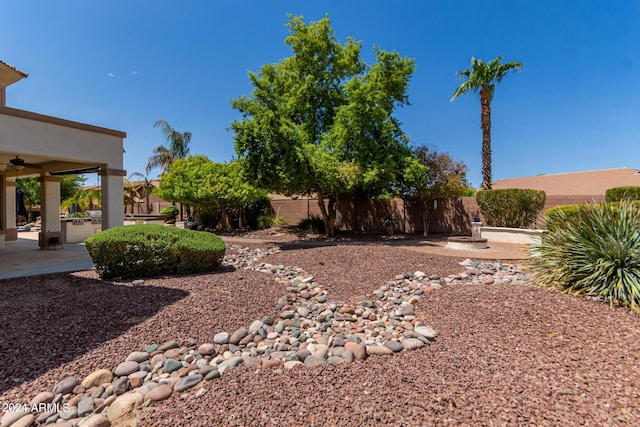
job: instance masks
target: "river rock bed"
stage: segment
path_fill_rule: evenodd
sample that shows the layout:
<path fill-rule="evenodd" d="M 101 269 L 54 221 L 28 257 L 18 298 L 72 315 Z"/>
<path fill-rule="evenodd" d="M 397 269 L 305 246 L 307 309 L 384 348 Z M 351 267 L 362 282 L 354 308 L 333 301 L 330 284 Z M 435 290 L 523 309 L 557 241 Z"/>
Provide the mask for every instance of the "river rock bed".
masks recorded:
<path fill-rule="evenodd" d="M 304 366 L 339 365 L 365 359 L 370 356 L 382 356 L 423 347 L 435 340 L 438 333 L 423 320 L 417 317 L 415 307 L 423 295 L 446 285 L 457 284 L 487 285 L 509 283 L 516 285 L 527 284 L 529 275 L 512 265 L 463 260 L 464 272 L 442 278 L 419 271 L 398 274 L 356 304 L 334 301 L 313 275 L 300 268 L 259 262 L 260 258 L 280 252 L 278 248 L 250 249 L 235 246 L 225 260 L 225 268 L 248 269 L 272 275 L 285 295 L 276 302 L 276 316 L 266 315 L 232 331 L 218 331 L 209 342 L 199 343 L 194 340 L 171 340 L 161 343 L 151 343 L 130 353 L 126 359 L 111 369 L 99 369 L 81 379 L 71 375 L 62 379 L 49 391 L 44 391 L 3 416 L 0 426 L 27 426 L 35 422 L 40 424 L 105 426 L 129 413 L 137 406 L 163 400 L 197 386 L 201 387 L 196 394 L 206 392 L 202 385 L 241 365 L 262 370 L 287 370 Z"/>

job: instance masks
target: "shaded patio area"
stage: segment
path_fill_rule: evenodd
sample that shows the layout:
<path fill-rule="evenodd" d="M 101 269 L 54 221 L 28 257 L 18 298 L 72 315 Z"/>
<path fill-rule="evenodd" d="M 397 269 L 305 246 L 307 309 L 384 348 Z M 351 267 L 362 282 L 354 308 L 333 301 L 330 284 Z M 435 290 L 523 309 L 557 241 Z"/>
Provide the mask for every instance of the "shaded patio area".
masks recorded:
<path fill-rule="evenodd" d="M 38 231 L 18 232 L 18 240 L 6 243 L 4 250 L 0 251 L 0 279 L 32 276 L 42 274 L 78 271 L 92 269 L 93 264 L 83 244 L 65 244 L 63 248 L 52 250 L 40 250 L 38 244 Z"/>

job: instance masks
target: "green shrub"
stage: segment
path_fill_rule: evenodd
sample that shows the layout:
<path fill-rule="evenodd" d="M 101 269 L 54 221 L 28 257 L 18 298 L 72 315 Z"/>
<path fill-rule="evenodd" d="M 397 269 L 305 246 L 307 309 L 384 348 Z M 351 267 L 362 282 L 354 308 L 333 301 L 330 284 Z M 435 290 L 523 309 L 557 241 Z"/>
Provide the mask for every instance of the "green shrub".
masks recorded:
<path fill-rule="evenodd" d="M 606 202 L 610 203 L 614 202 L 618 202 L 622 200 L 640 200 L 640 186 L 626 186 L 624 187 L 617 187 L 606 190 L 605 197 Z"/>
<path fill-rule="evenodd" d="M 547 230 L 552 231 L 558 226 L 560 226 L 566 221 L 578 216 L 584 205 L 578 204 L 570 204 L 568 205 L 561 205 L 555 206 L 545 211 L 545 221 Z"/>
<path fill-rule="evenodd" d="M 287 225 L 286 217 L 278 215 L 265 214 L 259 216 L 257 223 L 259 229 L 265 229 L 274 227 L 278 227 Z"/>
<path fill-rule="evenodd" d="M 602 297 L 606 300 L 627 305 L 638 311 L 640 302 L 640 205 L 627 201 L 623 201 L 616 205 L 583 205 L 579 211 L 579 215 L 558 210 L 556 221 L 565 223 L 563 227 L 557 227 L 543 236 L 539 244 L 533 245 L 532 249 L 533 259 L 532 266 L 537 282 L 544 287 L 557 288 L 567 293 Z"/>
<path fill-rule="evenodd" d="M 316 215 L 311 215 L 310 217 L 299 222 L 298 227 L 311 233 L 320 234 L 325 234 L 325 225 L 323 220 L 320 216 Z"/>
<path fill-rule="evenodd" d="M 476 199 L 480 210 L 489 226 L 507 227 L 516 228 L 525 228 L 534 222 L 538 215 L 543 209 L 546 198 L 545 192 L 540 190 L 524 189 L 517 189 L 512 189 L 485 190 L 476 192 Z"/>
<path fill-rule="evenodd" d="M 244 212 L 245 218 L 246 223 L 250 228 L 255 229 L 259 228 L 258 223 L 258 218 L 262 215 L 268 214 L 272 212 L 271 201 L 269 197 L 263 196 L 258 199 L 252 203 L 248 204 L 245 208 Z"/>
<path fill-rule="evenodd" d="M 175 206 L 171 205 L 161 210 L 159 213 L 163 220 L 168 221 L 175 220 L 179 212 L 178 208 Z"/>
<path fill-rule="evenodd" d="M 162 275 L 178 275 L 208 272 L 218 270 L 222 262 L 226 247 L 225 243 L 218 237 L 210 233 L 181 229 L 154 224 L 140 224 L 112 228 L 91 236 L 85 241 L 85 245 L 99 276 L 106 279 L 120 278 L 124 279 L 154 277 Z"/>

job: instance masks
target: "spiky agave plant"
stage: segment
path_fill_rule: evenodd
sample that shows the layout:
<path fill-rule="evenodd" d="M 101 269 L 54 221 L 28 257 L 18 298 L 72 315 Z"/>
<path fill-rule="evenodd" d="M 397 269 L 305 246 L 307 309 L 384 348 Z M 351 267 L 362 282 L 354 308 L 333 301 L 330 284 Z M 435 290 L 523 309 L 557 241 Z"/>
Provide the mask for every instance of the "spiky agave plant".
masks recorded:
<path fill-rule="evenodd" d="M 540 242 L 532 247 L 533 260 L 531 267 L 536 274 L 536 282 L 543 287 L 559 289 L 566 293 L 599 296 L 613 304 L 620 303 L 640 312 L 640 205 L 629 201 L 623 201 L 617 204 L 584 205 L 578 215 L 574 214 L 559 218 L 556 228 L 543 236 Z"/>

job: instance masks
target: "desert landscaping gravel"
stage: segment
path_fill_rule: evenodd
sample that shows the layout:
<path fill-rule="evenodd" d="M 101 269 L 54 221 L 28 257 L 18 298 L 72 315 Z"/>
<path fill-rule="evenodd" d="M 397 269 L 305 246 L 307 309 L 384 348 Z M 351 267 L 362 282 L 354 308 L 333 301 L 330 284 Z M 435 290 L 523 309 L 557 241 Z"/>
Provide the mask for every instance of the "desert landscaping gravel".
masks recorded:
<path fill-rule="evenodd" d="M 638 369 L 640 350 L 640 315 L 596 301 L 553 293 L 525 283 L 492 283 L 447 285 L 421 296 L 414 314 L 436 330 L 439 336 L 429 345 L 410 351 L 372 357 L 347 364 L 289 369 L 257 369 L 242 365 L 224 373 L 220 378 L 174 394 L 164 401 L 143 405 L 129 418 L 112 425 L 169 426 L 285 426 L 576 425 L 639 425 L 640 415 L 640 381 Z M 277 316 L 276 303 L 286 292 L 271 274 L 229 267 L 217 274 L 153 279 L 123 283 L 98 281 L 93 272 L 49 275 L 0 281 L 0 317 L 3 326 L 0 342 L 0 404 L 24 402 L 70 375 L 82 378 L 98 369 L 116 367 L 132 352 L 143 349 L 147 344 L 190 339 L 202 343 L 211 342 L 218 332 L 235 330 L 265 316 Z M 374 291 L 400 273 L 420 271 L 444 277 L 465 271 L 461 258 L 425 254 L 394 247 L 363 243 L 322 247 L 283 246 L 283 250 L 259 261 L 298 267 L 313 275 L 331 299 L 353 304 L 371 296 Z"/>

